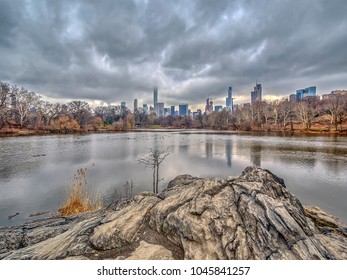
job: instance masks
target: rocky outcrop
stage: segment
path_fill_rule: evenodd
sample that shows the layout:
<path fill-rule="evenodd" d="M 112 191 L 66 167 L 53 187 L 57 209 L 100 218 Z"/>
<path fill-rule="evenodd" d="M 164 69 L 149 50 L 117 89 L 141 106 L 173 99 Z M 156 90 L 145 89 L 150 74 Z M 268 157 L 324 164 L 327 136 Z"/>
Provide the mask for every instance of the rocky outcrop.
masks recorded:
<path fill-rule="evenodd" d="M 347 229 L 339 220 L 316 207 L 303 207 L 298 199 L 287 190 L 282 179 L 266 170 L 253 166 L 245 169 L 240 177 L 202 179 L 186 175 L 177 176 L 160 195 L 145 193 L 137 195 L 122 205 L 116 205 L 113 210 L 108 209 L 69 217 L 58 217 L 32 222 L 19 226 L 0 229 L 0 259 L 181 259 L 347 259 Z"/>

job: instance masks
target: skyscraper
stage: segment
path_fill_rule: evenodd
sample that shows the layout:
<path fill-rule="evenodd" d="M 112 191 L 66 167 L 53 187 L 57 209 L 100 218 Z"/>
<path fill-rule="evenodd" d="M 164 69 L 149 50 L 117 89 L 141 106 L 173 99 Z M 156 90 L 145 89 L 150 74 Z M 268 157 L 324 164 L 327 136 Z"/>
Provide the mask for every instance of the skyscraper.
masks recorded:
<path fill-rule="evenodd" d="M 171 116 L 175 116 L 175 106 L 171 106 Z"/>
<path fill-rule="evenodd" d="M 228 89 L 228 95 L 226 99 L 226 107 L 228 111 L 232 111 L 233 109 L 233 101 L 232 92 L 232 88 L 231 85 Z"/>
<path fill-rule="evenodd" d="M 157 105 L 158 99 L 158 88 L 156 87 L 154 87 L 153 96 L 154 100 L 153 104 L 155 108 L 156 103 Z"/>
<path fill-rule="evenodd" d="M 157 109 L 156 113 L 157 117 L 165 116 L 164 115 L 164 103 L 160 102 L 160 104 L 158 101 L 157 105 Z"/>
<path fill-rule="evenodd" d="M 214 101 L 210 100 L 210 98 L 207 98 L 206 100 L 205 113 L 208 114 L 212 112 L 213 112 L 213 102 Z"/>
<path fill-rule="evenodd" d="M 183 104 L 179 105 L 179 116 L 187 116 L 188 114 L 188 104 Z"/>
<path fill-rule="evenodd" d="M 138 100 L 136 99 L 134 99 L 134 114 L 138 109 Z"/>
<path fill-rule="evenodd" d="M 121 102 L 121 109 L 120 107 L 121 111 L 121 113 L 123 116 L 126 112 L 126 102 L 122 101 L 124 102 Z"/>
<path fill-rule="evenodd" d="M 305 97 L 310 96 L 316 96 L 316 86 L 310 86 L 312 87 L 308 87 L 303 89 L 296 90 L 296 101 L 300 101 L 304 99 Z"/>
<path fill-rule="evenodd" d="M 258 101 L 261 102 L 262 100 L 262 88 L 261 84 L 256 83 L 256 86 L 254 87 L 254 91 L 251 92 L 251 104 L 253 104 Z"/>
<path fill-rule="evenodd" d="M 154 100 L 153 101 L 154 111 L 158 117 L 159 114 L 158 109 L 157 103 L 158 105 L 158 88 L 156 87 L 154 87 L 153 96 Z"/>
<path fill-rule="evenodd" d="M 143 112 L 146 114 L 148 114 L 148 105 L 147 104 L 143 104 Z"/>

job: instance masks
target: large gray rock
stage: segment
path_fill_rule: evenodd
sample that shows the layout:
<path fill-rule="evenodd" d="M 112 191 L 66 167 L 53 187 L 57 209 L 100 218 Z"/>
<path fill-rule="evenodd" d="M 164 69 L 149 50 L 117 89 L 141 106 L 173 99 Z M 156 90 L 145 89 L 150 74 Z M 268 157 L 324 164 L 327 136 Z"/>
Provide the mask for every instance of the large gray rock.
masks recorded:
<path fill-rule="evenodd" d="M 266 170 L 253 166 L 245 169 L 240 177 L 202 179 L 186 175 L 177 176 L 159 196 L 147 193 L 139 194 L 115 210 L 106 210 L 78 215 L 71 217 L 63 217 L 38 221 L 20 226 L 0 229 L 0 259 L 144 259 L 328 259 L 347 259 L 347 234 L 345 226 L 336 218 L 315 207 L 303 207 L 298 199 L 287 190 L 282 179 Z"/>

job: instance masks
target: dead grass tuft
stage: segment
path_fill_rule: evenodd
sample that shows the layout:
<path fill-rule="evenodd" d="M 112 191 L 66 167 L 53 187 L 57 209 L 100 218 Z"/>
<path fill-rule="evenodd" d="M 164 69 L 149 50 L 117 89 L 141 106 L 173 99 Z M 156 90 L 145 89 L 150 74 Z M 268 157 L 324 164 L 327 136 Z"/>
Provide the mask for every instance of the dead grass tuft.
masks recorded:
<path fill-rule="evenodd" d="M 103 207 L 103 203 L 101 195 L 94 196 L 89 193 L 87 188 L 86 175 L 86 169 L 80 168 L 74 176 L 73 181 L 71 188 L 67 192 L 67 198 L 65 203 L 62 208 L 59 209 L 58 212 L 61 216 L 67 216 L 84 212 L 92 211 L 100 209 Z"/>

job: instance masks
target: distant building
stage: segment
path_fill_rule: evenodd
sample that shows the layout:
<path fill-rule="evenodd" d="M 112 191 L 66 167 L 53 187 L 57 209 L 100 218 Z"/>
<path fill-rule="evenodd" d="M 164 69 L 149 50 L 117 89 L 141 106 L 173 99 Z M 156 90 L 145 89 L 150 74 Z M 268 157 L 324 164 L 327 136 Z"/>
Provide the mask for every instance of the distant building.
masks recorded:
<path fill-rule="evenodd" d="M 261 84 L 256 83 L 256 86 L 254 87 L 254 91 L 251 92 L 251 104 L 253 104 L 258 101 L 261 102 L 262 100 L 262 88 Z"/>
<path fill-rule="evenodd" d="M 233 101 L 232 92 L 232 88 L 231 85 L 228 89 L 228 95 L 226 99 L 226 108 L 228 111 L 232 111 L 233 109 Z"/>
<path fill-rule="evenodd" d="M 158 88 L 156 87 L 154 87 L 153 94 L 153 101 L 154 111 L 157 115 L 158 116 L 159 114 L 157 106 L 158 100 Z"/>
<path fill-rule="evenodd" d="M 305 89 L 300 89 L 296 90 L 296 101 L 300 101 L 304 99 L 305 97 L 310 96 L 316 96 L 316 86 L 310 86 L 312 87 L 303 88 Z"/>
<path fill-rule="evenodd" d="M 153 105 L 155 106 L 157 104 L 158 100 L 158 88 L 156 87 L 154 87 L 153 94 Z"/>
<path fill-rule="evenodd" d="M 233 112 L 234 112 L 238 110 L 239 109 L 239 105 L 238 104 L 234 104 L 236 105 L 233 105 L 233 110 L 232 108 Z"/>
<path fill-rule="evenodd" d="M 201 109 L 197 109 L 197 113 L 198 115 L 202 115 L 202 110 Z"/>
<path fill-rule="evenodd" d="M 170 115 L 170 108 L 164 108 L 164 116 L 166 117 Z"/>
<path fill-rule="evenodd" d="M 213 102 L 214 101 L 210 100 L 210 98 L 207 98 L 206 100 L 205 113 L 208 114 L 212 112 L 213 112 Z"/>
<path fill-rule="evenodd" d="M 343 95 L 347 94 L 347 90 L 335 90 L 330 93 L 331 94 L 326 94 L 322 95 L 322 99 L 324 100 L 329 99 L 338 95 Z"/>
<path fill-rule="evenodd" d="M 180 105 L 179 106 L 179 116 L 188 116 L 188 104 L 182 104 Z"/>
<path fill-rule="evenodd" d="M 156 113 L 158 117 L 160 117 L 164 116 L 164 103 L 160 102 L 160 104 L 158 101 L 157 106 L 157 111 Z"/>
<path fill-rule="evenodd" d="M 134 114 L 138 109 L 138 100 L 136 99 L 134 99 Z"/>
<path fill-rule="evenodd" d="M 121 112 L 121 113 L 123 116 L 126 112 L 126 102 L 121 102 L 121 108 L 120 106 Z"/>
<path fill-rule="evenodd" d="M 148 114 L 148 105 L 147 104 L 143 104 L 143 112 L 146 114 Z"/>
<path fill-rule="evenodd" d="M 289 101 L 292 102 L 296 102 L 296 94 L 291 94 L 289 97 Z"/>
<path fill-rule="evenodd" d="M 217 105 L 215 107 L 215 111 L 218 112 L 223 110 L 223 106 Z"/>
<path fill-rule="evenodd" d="M 175 106 L 171 106 L 171 113 L 170 111 L 171 116 L 175 116 Z"/>
<path fill-rule="evenodd" d="M 343 95 L 347 94 L 347 90 L 335 90 L 330 93 L 332 94 L 339 94 Z"/>

